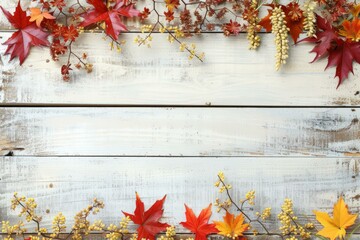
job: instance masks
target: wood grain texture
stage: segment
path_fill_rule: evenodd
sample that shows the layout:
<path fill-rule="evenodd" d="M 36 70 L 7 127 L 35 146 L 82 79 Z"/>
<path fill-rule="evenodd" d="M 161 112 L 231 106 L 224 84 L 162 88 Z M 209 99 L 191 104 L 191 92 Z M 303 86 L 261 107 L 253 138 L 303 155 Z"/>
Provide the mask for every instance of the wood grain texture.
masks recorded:
<path fill-rule="evenodd" d="M 93 73 L 88 74 L 84 71 L 74 71 L 70 84 L 62 81 L 60 72 L 61 62 L 47 62 L 50 57 L 48 48 L 34 48 L 24 65 L 20 67 L 17 61 L 8 63 L 9 56 L 2 56 L 2 65 L 0 65 L 0 103 L 5 104 L 105 104 L 132 105 L 199 105 L 266 106 L 336 106 L 341 105 L 358 106 L 360 102 L 360 94 L 355 94 L 359 89 L 358 72 L 355 64 L 355 74 L 336 91 L 337 80 L 333 78 L 335 68 L 324 72 L 326 61 L 309 64 L 314 55 L 308 53 L 312 45 L 302 44 L 292 47 L 288 64 L 279 72 L 274 71 L 274 56 L 275 52 L 272 34 L 262 34 L 262 47 L 257 51 L 249 51 L 247 41 L 244 34 L 236 38 L 225 38 L 220 34 L 205 34 L 201 37 L 188 40 L 196 43 L 199 50 L 206 53 L 205 62 L 187 60 L 187 53 L 179 52 L 178 45 L 168 43 L 164 34 L 154 34 L 153 48 L 139 47 L 131 42 L 137 34 L 123 34 L 121 38 L 127 41 L 122 54 L 109 50 L 108 41 L 104 41 L 101 34 L 84 34 L 77 42 L 80 46 L 74 48 L 78 54 L 88 53 L 90 62 L 95 64 Z M 11 33 L 1 32 L 3 42 L 9 37 Z M 6 46 L 0 44 L 0 52 L 4 52 Z"/>
<path fill-rule="evenodd" d="M 333 205 L 340 195 L 344 195 L 351 211 L 359 211 L 360 203 L 358 194 L 360 185 L 359 174 L 360 158 L 241 158 L 211 158 L 207 157 L 197 158 L 161 158 L 139 157 L 96 158 L 84 157 L 80 158 L 72 157 L 2 157 L 0 161 L 1 172 L 0 179 L 0 220 L 7 219 L 15 221 L 16 213 L 9 210 L 11 196 L 15 190 L 22 195 L 37 198 L 40 212 L 44 216 L 44 224 L 48 227 L 51 223 L 51 216 L 62 210 L 71 225 L 73 215 L 79 210 L 85 207 L 95 197 L 104 200 L 106 207 L 97 218 L 105 219 L 105 222 L 118 222 L 122 216 L 121 210 L 132 212 L 135 206 L 134 199 L 136 190 L 140 194 L 147 207 L 155 200 L 167 194 L 165 206 L 164 220 L 177 226 L 180 221 L 184 220 L 183 205 L 185 202 L 197 212 L 219 197 L 218 191 L 213 185 L 219 170 L 223 171 L 233 186 L 233 196 L 237 199 L 244 198 L 245 193 L 252 189 L 256 190 L 256 205 L 254 212 L 269 206 L 273 208 L 274 217 L 280 211 L 280 207 L 284 198 L 293 198 L 296 211 L 303 221 L 302 214 L 307 214 L 312 220 L 312 210 L 331 211 Z M 274 221 L 270 221 L 272 229 L 277 227 Z M 212 219 L 217 219 L 221 216 L 215 213 Z M 50 214 L 44 213 L 50 208 Z M 179 227 L 179 232 L 185 231 Z"/>
<path fill-rule="evenodd" d="M 257 156 L 261 155 L 274 156 L 284 155 L 293 156 L 344 156 L 359 155 L 360 135 L 359 111 L 356 109 L 302 108 L 297 109 L 275 108 L 100 108 L 0 108 L 0 140 L 2 149 L 23 148 L 23 151 L 17 151 L 15 155 L 95 155 L 108 156 L 112 155 L 143 156 Z"/>

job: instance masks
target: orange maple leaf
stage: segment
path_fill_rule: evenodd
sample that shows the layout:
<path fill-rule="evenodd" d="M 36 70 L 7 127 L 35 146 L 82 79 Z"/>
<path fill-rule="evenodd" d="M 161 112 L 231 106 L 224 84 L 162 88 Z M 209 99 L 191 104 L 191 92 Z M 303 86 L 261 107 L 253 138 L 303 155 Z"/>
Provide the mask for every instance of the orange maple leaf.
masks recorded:
<path fill-rule="evenodd" d="M 350 11 L 354 18 L 357 18 L 360 13 L 360 4 L 356 4 L 358 5 L 354 5 L 351 9 Z"/>
<path fill-rule="evenodd" d="M 319 221 L 324 228 L 317 233 L 318 235 L 334 240 L 338 237 L 343 240 L 346 234 L 346 229 L 354 224 L 357 217 L 357 213 L 353 215 L 348 212 L 348 207 L 345 203 L 342 196 L 334 206 L 333 213 L 333 218 L 329 217 L 328 213 L 318 211 L 314 211 L 317 221 Z"/>
<path fill-rule="evenodd" d="M 180 4 L 179 0 L 165 0 L 166 6 L 167 7 L 169 11 L 174 11 L 172 10 L 177 9 Z"/>
<path fill-rule="evenodd" d="M 344 28 L 339 31 L 340 35 L 341 35 L 353 41 L 359 41 L 360 39 L 360 19 L 356 18 L 355 17 L 352 21 L 346 20 L 343 21 L 342 26 Z"/>
<path fill-rule="evenodd" d="M 30 8 L 30 17 L 31 17 L 29 21 L 32 22 L 36 21 L 36 25 L 40 28 L 41 22 L 42 22 L 44 18 L 49 19 L 55 19 L 55 17 L 50 14 L 50 13 L 46 11 L 42 12 L 39 8 Z"/>
<path fill-rule="evenodd" d="M 248 230 L 249 226 L 249 224 L 245 223 L 244 225 L 244 216 L 241 214 L 235 217 L 234 215 L 229 213 L 230 212 L 226 212 L 226 214 L 223 218 L 224 220 L 223 222 L 219 221 L 214 221 L 215 225 L 215 227 L 219 230 L 219 234 L 232 239 L 238 239 L 242 237 L 244 232 L 244 231 Z"/>

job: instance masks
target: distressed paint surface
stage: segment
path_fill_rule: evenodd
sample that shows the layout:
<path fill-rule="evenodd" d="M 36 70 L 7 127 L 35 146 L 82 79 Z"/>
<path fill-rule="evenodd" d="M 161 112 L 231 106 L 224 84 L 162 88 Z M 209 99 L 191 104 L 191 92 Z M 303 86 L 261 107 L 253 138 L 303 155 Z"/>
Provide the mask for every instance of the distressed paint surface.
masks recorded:
<path fill-rule="evenodd" d="M 334 156 L 355 155 L 359 154 L 359 139 L 360 135 L 359 111 L 354 109 L 318 108 L 289 109 L 284 108 L 109 108 L 0 108 L 0 140 L 6 149 L 14 147 L 25 149 L 14 154 L 18 155 L 36 156 L 45 155 L 88 155 L 155 156 L 277 156 L 281 155 L 294 156 Z"/>
<path fill-rule="evenodd" d="M 222 157 L 184 158 L 108 157 L 102 158 L 78 157 L 5 157 L 0 160 L 0 166 L 2 170 L 0 177 L 0 220 L 7 218 L 13 220 L 17 218 L 15 213 L 8 210 L 13 190 L 17 189 L 20 193 L 38 200 L 40 213 L 44 215 L 44 224 L 48 227 L 51 223 L 50 217 L 60 211 L 64 212 L 71 226 L 73 214 L 88 205 L 89 201 L 95 197 L 104 200 L 106 207 L 96 218 L 105 218 L 105 222 L 117 222 L 122 218 L 121 210 L 132 212 L 135 206 L 135 191 L 138 191 L 147 207 L 154 201 L 167 194 L 165 206 L 164 220 L 177 226 L 180 221 L 184 220 L 183 204 L 187 202 L 197 213 L 220 195 L 213 184 L 216 180 L 216 175 L 220 169 L 228 176 L 228 180 L 234 187 L 232 191 L 236 200 L 244 197 L 245 193 L 250 190 L 255 189 L 257 195 L 256 204 L 264 208 L 269 206 L 273 208 L 274 217 L 280 211 L 280 207 L 284 198 L 292 198 L 299 216 L 306 214 L 312 217 L 312 209 L 318 209 L 324 211 L 331 211 L 333 204 L 340 195 L 344 195 L 351 211 L 359 211 L 360 202 L 357 196 L 360 187 L 359 170 L 350 167 L 354 164 L 359 164 L 360 158 L 288 158 L 284 157 L 262 158 L 236 158 Z M 221 216 L 215 213 L 212 219 L 216 219 Z M 273 222 L 269 222 L 272 228 L 276 227 Z M 50 214 L 46 214 L 46 209 L 51 209 Z M 255 207 L 254 211 L 262 210 Z"/>
<path fill-rule="evenodd" d="M 121 54 L 109 49 L 109 40 L 102 40 L 103 34 L 83 34 L 77 42 L 82 47 L 76 48 L 79 55 L 85 52 L 89 55 L 89 62 L 94 63 L 94 71 L 88 75 L 85 71 L 75 70 L 70 83 L 64 82 L 60 73 L 61 63 L 50 61 L 49 49 L 45 48 L 33 48 L 26 62 L 20 67 L 17 60 L 9 63 L 9 56 L 1 56 L 3 65 L 0 66 L 0 100 L 2 104 L 97 104 L 136 105 L 191 105 L 274 106 L 336 106 L 341 105 L 358 106 L 360 102 L 360 95 L 355 93 L 360 90 L 357 78 L 357 71 L 355 65 L 355 76 L 351 76 L 336 90 L 337 80 L 333 78 L 335 68 L 324 72 L 326 61 L 309 64 L 314 56 L 308 53 L 312 45 L 302 44 L 292 47 L 288 64 L 279 72 L 274 71 L 274 58 L 275 50 L 272 34 L 262 34 L 262 47 L 257 51 L 249 51 L 247 41 L 244 34 L 237 38 L 226 38 L 221 34 L 205 34 L 201 37 L 188 40 L 197 44 L 199 50 L 206 53 L 205 62 L 187 60 L 187 53 L 178 51 L 178 45 L 168 43 L 164 34 L 154 34 L 153 48 L 139 47 L 131 42 L 137 34 L 123 34 L 121 39 L 128 41 Z M 5 41 L 11 34 L 3 32 L 1 41 Z M 0 44 L 0 52 L 4 52 L 6 46 Z"/>
<path fill-rule="evenodd" d="M 313 55 L 307 53 L 312 47 L 306 43 L 292 47 L 288 64 L 279 72 L 274 71 L 274 47 L 272 34 L 262 34 L 262 47 L 257 51 L 249 51 L 245 33 L 236 38 L 226 38 L 220 33 L 204 34 L 186 41 L 197 43 L 198 49 L 206 53 L 205 62 L 188 61 L 186 53 L 179 52 L 178 45 L 168 43 L 164 34 L 154 34 L 153 48 L 137 47 L 132 42 L 137 33 L 122 34 L 121 39 L 128 42 L 120 55 L 109 50 L 108 42 L 101 33 L 84 33 L 78 41 L 82 46 L 77 48 L 78 53 L 88 52 L 90 62 L 95 64 L 93 73 L 75 72 L 70 83 L 62 82 L 60 72 L 61 63 L 47 61 L 50 57 L 48 48 L 34 48 L 22 68 L 17 61 L 8 62 L 9 57 L 3 55 L 6 46 L 0 46 L 0 155 L 15 155 L 15 157 L 0 157 L 0 221 L 9 219 L 14 223 L 18 218 L 9 208 L 11 195 L 16 191 L 23 195 L 36 198 L 46 227 L 51 226 L 51 218 L 60 210 L 67 216 L 69 229 L 74 215 L 95 197 L 105 201 L 106 207 L 98 217 L 109 223 L 117 223 L 122 217 L 120 209 L 131 212 L 134 208 L 135 191 L 139 192 L 146 205 L 167 194 L 164 219 L 177 226 L 184 219 L 183 203 L 187 203 L 198 212 L 219 195 L 213 185 L 218 171 L 223 170 L 234 187 L 233 191 L 237 199 L 243 197 L 248 190 L 256 189 L 256 211 L 269 206 L 273 207 L 274 219 L 267 224 L 273 229 L 279 227 L 274 221 L 284 197 L 292 198 L 301 221 L 307 218 L 314 220 L 313 209 L 330 212 L 333 204 L 340 195 L 344 196 L 352 211 L 360 212 L 359 174 L 360 154 L 359 92 L 358 66 L 354 65 L 354 75 L 336 90 L 337 81 L 333 77 L 335 68 L 324 72 L 325 61 L 309 65 Z M 0 12 L 0 42 L 4 42 L 12 33 L 4 16 Z M 0 4 L 12 12 L 18 0 L 3 0 Z M 140 25 L 135 22 L 129 22 L 130 30 Z M 30 1 L 21 1 L 24 8 L 29 6 Z M 296 106 L 322 107 L 318 108 L 291 108 Z M 88 239 L 104 239 L 95 234 Z M 114 107 L 100 108 L 106 104 Z M 180 227 L 178 232 L 187 232 Z M 213 218 L 221 218 L 217 213 Z M 360 239 L 359 234 L 352 239 Z M 179 106 L 165 108 L 160 106 Z"/>

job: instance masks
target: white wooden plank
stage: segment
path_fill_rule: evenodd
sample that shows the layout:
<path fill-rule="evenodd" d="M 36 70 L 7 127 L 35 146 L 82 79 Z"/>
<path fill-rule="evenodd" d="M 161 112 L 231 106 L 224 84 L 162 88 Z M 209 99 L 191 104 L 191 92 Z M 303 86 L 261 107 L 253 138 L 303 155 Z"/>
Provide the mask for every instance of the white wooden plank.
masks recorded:
<path fill-rule="evenodd" d="M 180 221 L 184 220 L 184 208 L 182 204 L 186 203 L 198 212 L 218 197 L 218 191 L 213 185 L 216 180 L 216 175 L 220 170 L 224 172 L 233 186 L 233 195 L 235 199 L 244 198 L 245 193 L 250 190 L 256 190 L 256 206 L 254 212 L 271 205 L 275 217 L 279 211 L 284 198 L 293 198 L 296 211 L 300 219 L 304 219 L 303 213 L 313 219 L 311 210 L 331 211 L 334 203 L 340 195 L 344 195 L 351 211 L 360 211 L 359 191 L 360 193 L 359 168 L 351 167 L 360 164 L 360 158 L 215 158 L 204 157 L 200 158 L 123 158 L 55 157 L 51 158 L 33 157 L 5 157 L 0 159 L 0 220 L 9 219 L 13 221 L 17 218 L 16 213 L 9 210 L 11 195 L 16 191 L 23 195 L 36 198 L 39 204 L 39 212 L 44 215 L 44 224 L 48 227 L 51 223 L 51 216 L 62 210 L 71 226 L 73 215 L 85 206 L 95 197 L 104 200 L 106 207 L 98 217 L 103 219 L 107 222 L 118 222 L 122 216 L 121 210 L 133 212 L 135 206 L 134 199 L 135 191 L 138 191 L 147 207 L 155 200 L 167 194 L 165 206 L 164 220 L 177 226 Z M 217 219 L 221 216 L 215 213 L 212 219 Z M 272 220 L 271 225 L 274 229 L 277 225 Z M 50 214 L 44 213 L 50 208 Z M 179 227 L 179 232 L 185 231 Z"/>
<path fill-rule="evenodd" d="M 344 108 L 340 109 L 334 108 L 300 108 L 296 109 L 286 108 L 0 108 L 0 144 L 4 154 L 13 148 L 23 148 L 23 151 L 16 151 L 15 155 L 79 155 L 176 156 L 255 156 L 263 155 L 276 156 L 280 155 L 301 156 L 307 155 L 338 156 L 359 155 L 360 135 L 359 110 Z"/>
<path fill-rule="evenodd" d="M 153 48 L 139 47 L 131 42 L 137 34 L 123 34 L 121 39 L 127 41 L 122 54 L 110 51 L 108 41 L 104 41 L 101 34 L 83 34 L 77 42 L 80 46 L 75 48 L 78 54 L 88 52 L 89 61 L 95 64 L 93 73 L 88 74 L 83 71 L 75 71 L 70 84 L 62 81 L 60 71 L 61 63 L 47 62 L 50 57 L 48 49 L 34 48 L 25 64 L 20 68 L 17 61 L 8 63 L 8 56 L 1 56 L 4 65 L 0 65 L 0 102 L 4 104 L 10 103 L 33 104 L 107 104 L 134 105 L 235 105 L 317 106 L 360 105 L 360 94 L 355 94 L 359 89 L 357 65 L 355 65 L 355 74 L 336 91 L 337 80 L 333 78 L 335 69 L 329 69 L 324 73 L 325 61 L 309 64 L 314 55 L 308 53 L 313 46 L 306 44 L 300 44 L 291 48 L 290 59 L 287 65 L 279 72 L 274 71 L 274 56 L 275 52 L 272 34 L 262 34 L 262 47 L 257 51 L 249 51 L 247 41 L 244 34 L 236 38 L 225 38 L 220 34 L 205 34 L 201 37 L 188 40 L 197 44 L 199 51 L 204 51 L 206 55 L 204 64 L 196 60 L 189 61 L 186 53 L 180 52 L 177 45 L 168 43 L 164 34 L 154 34 Z M 1 32 L 3 42 L 9 37 L 11 33 Z M 0 45 L 0 52 L 4 52 L 6 46 Z"/>

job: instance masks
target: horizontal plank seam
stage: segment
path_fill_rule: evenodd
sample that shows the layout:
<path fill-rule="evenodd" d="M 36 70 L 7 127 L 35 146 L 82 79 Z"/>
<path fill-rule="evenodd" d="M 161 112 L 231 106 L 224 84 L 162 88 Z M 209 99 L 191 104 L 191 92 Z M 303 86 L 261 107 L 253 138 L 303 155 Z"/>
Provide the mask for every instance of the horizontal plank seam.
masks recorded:
<path fill-rule="evenodd" d="M 354 105 L 337 105 L 339 106 L 332 105 L 326 106 L 328 105 L 311 105 L 307 106 L 303 105 L 294 106 L 288 105 L 195 105 L 173 104 L 120 104 L 80 104 L 66 103 L 62 104 L 52 103 L 47 104 L 39 103 L 0 103 L 0 108 L 280 108 L 293 108 L 297 109 L 304 108 L 302 109 L 317 108 L 343 108 L 354 109 L 360 108 L 360 106 Z"/>
<path fill-rule="evenodd" d="M 360 159 L 360 157 L 354 156 L 297 156 L 275 155 L 262 155 L 256 156 L 252 155 L 246 156 L 247 155 L 235 156 L 234 155 L 228 156 L 205 156 L 193 155 L 195 156 L 190 155 L 186 156 L 176 155 L 17 155 L 7 156 L 3 155 L 2 158 L 200 158 L 240 158 L 273 159 L 271 158 L 277 159 L 281 158 L 302 159 L 315 159 L 313 158 L 320 159 Z"/>

